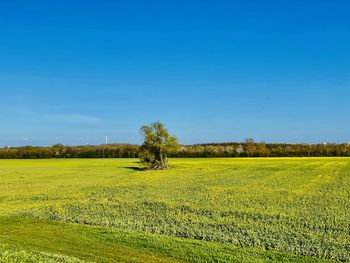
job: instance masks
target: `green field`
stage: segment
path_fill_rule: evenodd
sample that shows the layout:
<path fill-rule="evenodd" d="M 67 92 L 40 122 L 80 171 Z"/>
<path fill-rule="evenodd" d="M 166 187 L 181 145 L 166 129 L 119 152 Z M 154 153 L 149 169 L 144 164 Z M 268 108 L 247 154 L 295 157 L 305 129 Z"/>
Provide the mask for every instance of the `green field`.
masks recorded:
<path fill-rule="evenodd" d="M 196 262 L 317 262 L 350 261 L 350 158 L 294 158 L 224 159 L 170 159 L 170 171 L 138 171 L 137 159 L 4 160 L 0 160 L 0 262 Z"/>

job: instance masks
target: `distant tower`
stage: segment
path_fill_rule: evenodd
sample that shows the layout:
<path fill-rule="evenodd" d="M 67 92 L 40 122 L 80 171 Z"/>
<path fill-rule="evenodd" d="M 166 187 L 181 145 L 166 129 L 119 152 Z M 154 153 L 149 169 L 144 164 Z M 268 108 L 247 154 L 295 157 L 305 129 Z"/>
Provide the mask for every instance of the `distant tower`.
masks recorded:
<path fill-rule="evenodd" d="M 106 136 L 105 141 L 106 146 L 108 143 L 108 136 Z"/>

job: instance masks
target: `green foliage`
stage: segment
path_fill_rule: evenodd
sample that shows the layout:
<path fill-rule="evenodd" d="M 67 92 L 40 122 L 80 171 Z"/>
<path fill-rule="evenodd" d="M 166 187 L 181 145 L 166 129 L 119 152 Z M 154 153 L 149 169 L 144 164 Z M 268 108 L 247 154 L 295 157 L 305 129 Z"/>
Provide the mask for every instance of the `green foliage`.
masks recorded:
<path fill-rule="evenodd" d="M 91 261 L 98 250 L 103 252 L 106 262 L 117 254 L 142 258 L 142 253 L 168 259 L 196 262 L 315 262 L 319 259 L 342 261 L 350 261 L 349 215 L 350 211 L 350 158 L 239 158 L 233 159 L 222 158 L 218 159 L 170 159 L 173 170 L 138 172 L 136 168 L 136 159 L 109 160 L 105 159 L 77 160 L 0 160 L 0 215 L 8 219 L 0 221 L 0 243 L 23 246 L 26 251 L 36 250 Z M 16 215 L 29 220 L 18 220 Z"/>
<path fill-rule="evenodd" d="M 69 263 L 81 263 L 82 261 L 75 258 L 63 255 L 44 252 L 31 249 L 22 249 L 3 244 L 0 244 L 0 262 L 5 263 L 24 263 L 22 262 L 31 263 L 35 263 L 40 262 L 51 263 L 62 262 Z"/>
<path fill-rule="evenodd" d="M 94 146 L 89 145 L 87 146 L 64 146 L 60 144 L 56 144 L 51 147 L 37 147 L 29 146 L 13 148 L 6 148 L 0 149 L 0 159 L 38 159 L 61 158 L 137 158 L 139 150 L 139 146 L 135 145 L 125 144 L 113 144 Z"/>
<path fill-rule="evenodd" d="M 162 169 L 167 169 L 168 167 L 167 154 L 174 154 L 179 150 L 179 145 L 176 138 L 170 135 L 167 130 L 161 122 L 155 122 L 148 126 L 141 127 L 140 132 L 144 140 L 144 141 L 141 147 L 140 158 L 140 164 L 146 168 L 155 170 Z"/>
<path fill-rule="evenodd" d="M 287 144 L 255 143 L 249 140 L 247 143 L 231 143 L 209 144 L 187 145 L 181 145 L 179 152 L 177 147 L 168 153 L 168 157 L 190 157 L 194 158 L 203 157 L 313 157 L 350 156 L 350 144 L 315 144 L 311 145 L 307 144 Z M 30 146 L 14 148 L 0 148 L 0 159 L 34 159 L 57 158 L 135 158 L 139 156 L 140 146 L 136 145 L 122 144 L 113 144 L 94 146 L 64 146 L 59 144 L 51 147 L 34 147 Z"/>
<path fill-rule="evenodd" d="M 274 251 L 269 251 L 253 248 L 242 248 L 231 245 L 180 238 L 169 237 L 164 235 L 155 235 L 136 231 L 101 227 L 92 227 L 81 224 L 67 224 L 26 219 L 17 217 L 0 218 L 0 240 L 8 243 L 0 246 L 0 262 L 8 263 L 19 262 L 17 263 L 28 262 L 32 263 L 41 262 L 49 263 L 60 262 L 72 263 L 85 262 L 202 262 L 232 262 L 249 263 L 254 262 L 259 263 L 271 262 L 288 263 L 330 263 L 330 261 L 297 256 Z"/>

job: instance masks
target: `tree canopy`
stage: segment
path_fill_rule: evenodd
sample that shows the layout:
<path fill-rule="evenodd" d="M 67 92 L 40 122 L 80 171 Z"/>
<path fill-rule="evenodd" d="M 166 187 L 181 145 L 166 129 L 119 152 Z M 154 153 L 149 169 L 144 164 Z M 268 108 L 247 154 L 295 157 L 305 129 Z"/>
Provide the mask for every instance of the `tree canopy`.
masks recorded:
<path fill-rule="evenodd" d="M 141 127 L 140 132 L 144 140 L 140 152 L 140 162 L 141 166 L 147 169 L 168 169 L 168 163 L 167 158 L 168 154 L 173 154 L 177 152 L 179 148 L 179 145 L 176 137 L 170 135 L 169 133 L 162 123 L 158 122 L 155 122 L 151 124 Z"/>

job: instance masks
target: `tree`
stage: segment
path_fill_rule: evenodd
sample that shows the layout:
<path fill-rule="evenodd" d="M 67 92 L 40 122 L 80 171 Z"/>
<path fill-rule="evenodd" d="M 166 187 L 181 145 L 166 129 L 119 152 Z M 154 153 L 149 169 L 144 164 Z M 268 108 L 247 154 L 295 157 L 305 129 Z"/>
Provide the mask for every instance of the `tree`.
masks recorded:
<path fill-rule="evenodd" d="M 176 137 L 170 135 L 167 130 L 161 122 L 155 122 L 148 126 L 141 127 L 140 132 L 144 140 L 144 141 L 141 147 L 139 156 L 140 158 L 140 164 L 147 169 L 167 169 L 168 167 L 167 155 L 171 153 L 176 153 L 179 149 L 179 145 Z"/>

